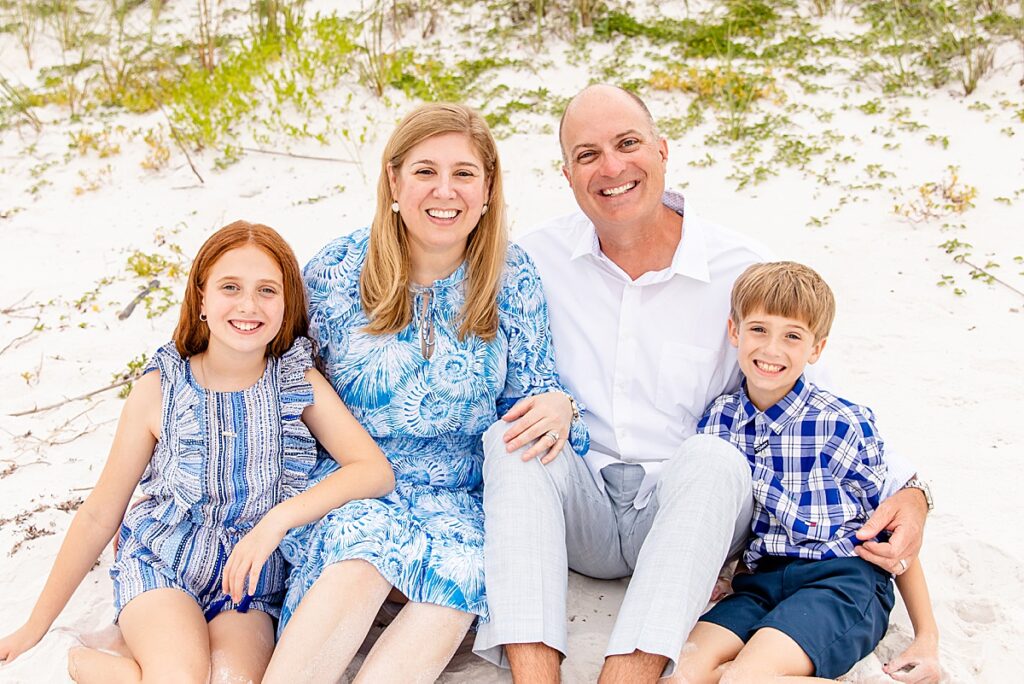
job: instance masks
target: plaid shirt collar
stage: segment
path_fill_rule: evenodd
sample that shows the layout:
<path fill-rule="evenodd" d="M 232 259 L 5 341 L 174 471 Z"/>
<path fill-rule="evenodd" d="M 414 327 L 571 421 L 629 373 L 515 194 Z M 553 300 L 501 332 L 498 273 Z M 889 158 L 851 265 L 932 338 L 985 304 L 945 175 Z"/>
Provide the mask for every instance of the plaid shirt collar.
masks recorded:
<path fill-rule="evenodd" d="M 755 419 L 757 415 L 763 413 L 768 422 L 768 426 L 775 434 L 780 434 L 787 424 L 799 417 L 810 395 L 810 387 L 801 375 L 797 380 L 790 392 L 777 403 L 762 412 L 754 406 L 746 392 L 746 380 L 741 384 L 740 393 L 741 405 L 736 415 L 736 426 L 742 426 Z"/>

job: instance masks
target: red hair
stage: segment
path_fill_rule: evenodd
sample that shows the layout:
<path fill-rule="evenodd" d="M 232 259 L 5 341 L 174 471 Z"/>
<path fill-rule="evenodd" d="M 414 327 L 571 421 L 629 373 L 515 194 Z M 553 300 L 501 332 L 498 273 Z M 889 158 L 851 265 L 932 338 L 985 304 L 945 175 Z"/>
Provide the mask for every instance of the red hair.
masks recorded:
<path fill-rule="evenodd" d="M 179 320 L 173 336 L 178 353 L 184 358 L 205 351 L 209 341 L 209 329 L 200 319 L 203 290 L 213 265 L 228 251 L 248 245 L 255 245 L 275 261 L 281 271 L 285 307 L 281 329 L 267 347 L 267 355 L 280 356 L 290 348 L 296 337 L 308 335 L 308 317 L 305 290 L 297 260 L 290 246 L 276 231 L 268 226 L 239 220 L 225 226 L 209 237 L 200 249 L 190 269 Z"/>

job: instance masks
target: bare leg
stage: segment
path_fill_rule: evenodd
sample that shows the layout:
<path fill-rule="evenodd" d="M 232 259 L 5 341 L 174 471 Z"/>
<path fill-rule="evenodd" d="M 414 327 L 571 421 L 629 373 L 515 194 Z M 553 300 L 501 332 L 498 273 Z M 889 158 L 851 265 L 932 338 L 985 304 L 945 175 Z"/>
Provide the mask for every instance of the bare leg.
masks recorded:
<path fill-rule="evenodd" d="M 380 606 L 392 587 L 371 564 L 360 560 L 350 560 L 329 566 L 304 596 L 283 633 L 267 669 L 264 682 L 334 682 L 341 676 L 364 639 Z"/>
<path fill-rule="evenodd" d="M 648 653 L 638 650 L 630 654 L 607 656 L 599 678 L 599 684 L 624 684 L 653 683 L 659 679 L 668 661 L 666 656 Z"/>
<path fill-rule="evenodd" d="M 244 614 L 232 610 L 221 613 L 210 622 L 208 627 L 211 653 L 211 684 L 220 684 L 261 681 L 274 648 L 274 630 L 272 617 L 256 609 Z"/>
<path fill-rule="evenodd" d="M 504 645 L 513 675 L 513 679 L 516 684 L 557 684 L 560 680 L 560 674 L 561 654 L 555 649 L 550 647 L 543 643 L 516 643 Z"/>
<path fill-rule="evenodd" d="M 771 628 L 764 628 L 757 631 L 723 675 L 721 680 L 722 684 L 790 684 L 834 681 L 810 676 L 814 671 L 813 664 L 807 655 L 793 639 L 781 631 Z"/>
<path fill-rule="evenodd" d="M 353 684 L 371 684 L 375 682 L 407 682 L 411 684 L 434 682 L 445 668 L 465 636 L 474 619 L 475 615 L 439 605 L 411 602 L 406 605 L 377 641 L 366 658 Z"/>
<path fill-rule="evenodd" d="M 156 589 L 142 594 L 128 603 L 121 612 L 119 622 L 125 640 L 141 671 L 141 680 L 147 683 L 154 682 L 183 683 L 188 682 L 207 683 L 210 672 L 210 641 L 206 621 L 201 610 L 192 597 L 176 589 Z M 168 639 L 173 639 L 173 648 L 169 648 Z"/>
<path fill-rule="evenodd" d="M 731 631 L 719 625 L 707 622 L 698 622 L 690 634 L 680 654 L 675 673 L 670 678 L 663 680 L 665 684 L 717 684 L 722 676 L 724 665 L 732 661 L 744 646 L 742 640 Z"/>

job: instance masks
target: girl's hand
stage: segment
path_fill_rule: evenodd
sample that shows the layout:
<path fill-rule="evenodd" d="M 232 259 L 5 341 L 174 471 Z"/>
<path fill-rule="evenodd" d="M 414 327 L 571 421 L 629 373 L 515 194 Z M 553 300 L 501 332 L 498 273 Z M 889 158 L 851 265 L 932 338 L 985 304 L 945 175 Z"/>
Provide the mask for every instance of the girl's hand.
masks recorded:
<path fill-rule="evenodd" d="M 522 460 L 526 461 L 541 455 L 541 463 L 546 464 L 555 459 L 567 441 L 573 415 L 572 405 L 567 394 L 557 390 L 521 399 L 502 417 L 503 421 L 514 423 L 504 434 L 508 452 L 512 452 L 529 443 L 534 442 L 530 449 L 523 454 Z"/>
<path fill-rule="evenodd" d="M 16 631 L 0 639 L 0 662 L 9 663 L 26 651 L 30 649 L 38 643 L 44 635 L 46 630 L 40 630 L 27 623 Z"/>
<path fill-rule="evenodd" d="M 254 595 L 262 568 L 268 558 L 277 548 L 287 530 L 275 526 L 268 515 L 238 542 L 225 565 L 222 582 L 222 589 L 236 603 L 240 602 L 245 594 Z"/>
<path fill-rule="evenodd" d="M 934 684 L 940 681 L 941 675 L 941 669 L 939 665 L 937 640 L 933 638 L 927 638 L 917 637 L 904 652 L 883 666 L 883 670 L 895 680 L 915 684 Z"/>

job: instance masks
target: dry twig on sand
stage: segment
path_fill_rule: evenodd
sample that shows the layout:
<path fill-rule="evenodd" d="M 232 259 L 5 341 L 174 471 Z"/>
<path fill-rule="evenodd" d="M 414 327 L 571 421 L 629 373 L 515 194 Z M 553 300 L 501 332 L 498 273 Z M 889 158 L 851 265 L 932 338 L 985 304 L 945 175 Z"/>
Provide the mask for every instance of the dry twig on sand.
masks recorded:
<path fill-rule="evenodd" d="M 25 341 L 39 332 L 39 327 L 41 324 L 41 320 L 39 317 L 35 317 L 35 322 L 31 329 L 25 333 L 12 339 L 0 349 L 0 355 L 4 354 L 4 353 Z"/>
<path fill-rule="evenodd" d="M 13 318 L 32 320 L 33 322 L 32 328 L 25 333 L 12 339 L 0 349 L 0 355 L 17 346 L 39 332 L 42 323 L 41 316 L 32 316 L 16 315 L 33 308 L 41 307 L 37 303 L 27 304 L 22 304 L 29 298 L 30 292 L 24 295 L 12 304 L 0 309 L 0 314 Z"/>
<path fill-rule="evenodd" d="M 162 104 L 163 103 L 157 102 L 157 105 L 167 121 L 171 133 L 178 147 L 185 156 L 192 171 L 201 183 L 205 185 L 205 181 L 197 169 L 189 153 L 176 128 L 171 121 Z"/>
<path fill-rule="evenodd" d="M 160 287 L 160 280 L 154 279 L 147 284 L 142 290 L 117 316 L 118 320 L 126 320 L 133 312 L 137 305 L 143 301 L 150 293 Z"/>
<path fill-rule="evenodd" d="M 994 275 L 988 270 L 974 263 L 967 258 L 967 255 L 962 254 L 954 256 L 954 262 L 966 264 L 974 270 L 973 272 L 984 276 L 988 279 L 1005 287 L 1020 296 L 1024 298 L 1024 292 Z"/>
<path fill-rule="evenodd" d="M 242 146 L 238 149 L 248 152 L 277 156 L 281 156 L 299 159 L 321 161 L 352 164 L 358 164 L 359 162 L 349 159 L 302 154 L 272 150 L 267 150 L 256 148 Z"/>
<path fill-rule="evenodd" d="M 139 378 L 133 375 L 132 377 L 115 382 L 103 387 L 75 397 L 68 398 L 56 403 L 19 412 L 8 414 L 9 417 L 21 417 L 55 409 L 73 402 L 84 400 L 106 391 L 124 386 Z"/>

